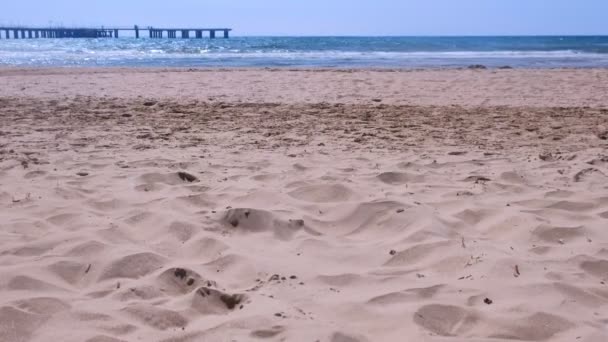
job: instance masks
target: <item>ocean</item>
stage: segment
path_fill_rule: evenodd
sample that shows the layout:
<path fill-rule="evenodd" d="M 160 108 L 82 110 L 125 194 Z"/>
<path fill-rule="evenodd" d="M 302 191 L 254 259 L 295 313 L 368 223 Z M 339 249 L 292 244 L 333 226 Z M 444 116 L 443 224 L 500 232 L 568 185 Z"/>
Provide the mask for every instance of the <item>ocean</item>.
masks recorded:
<path fill-rule="evenodd" d="M 505 36 L 501 37 L 233 37 L 229 39 L 137 39 L 131 38 L 107 39 L 42 39 L 0 40 L 0 66 L 109 66 L 132 67 L 269 67 L 386 68 L 456 68 L 479 64 L 489 67 L 538 68 L 579 68 L 608 67 L 608 36 Z"/>

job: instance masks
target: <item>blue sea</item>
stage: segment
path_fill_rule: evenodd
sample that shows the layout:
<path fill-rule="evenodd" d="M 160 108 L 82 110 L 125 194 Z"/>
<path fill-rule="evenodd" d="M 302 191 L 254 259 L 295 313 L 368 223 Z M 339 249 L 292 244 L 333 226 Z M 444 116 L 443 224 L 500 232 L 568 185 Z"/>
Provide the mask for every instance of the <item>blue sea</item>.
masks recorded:
<path fill-rule="evenodd" d="M 490 67 L 509 66 L 515 68 L 577 68 L 608 67 L 608 36 L 539 36 L 505 37 L 233 37 L 229 39 L 137 39 L 133 38 L 105 39 L 0 39 L 0 65 L 19 66 L 73 66 L 200 67 L 270 67 L 389 68 L 454 68 L 480 64 Z"/>

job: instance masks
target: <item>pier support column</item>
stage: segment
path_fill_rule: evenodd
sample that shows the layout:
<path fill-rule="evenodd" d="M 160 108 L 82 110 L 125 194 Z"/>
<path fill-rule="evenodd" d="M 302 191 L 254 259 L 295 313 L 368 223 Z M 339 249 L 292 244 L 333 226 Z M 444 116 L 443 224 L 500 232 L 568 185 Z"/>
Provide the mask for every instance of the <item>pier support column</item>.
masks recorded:
<path fill-rule="evenodd" d="M 10 37 L 10 31 L 8 30 L 5 31 L 6 35 L 6 38 L 9 39 Z"/>
<path fill-rule="evenodd" d="M 17 30 L 13 30 L 13 35 L 14 39 L 19 39 L 19 31 Z"/>
<path fill-rule="evenodd" d="M 40 32 L 41 31 L 37 30 L 35 32 L 35 38 L 40 38 Z"/>
<path fill-rule="evenodd" d="M 33 38 L 33 35 L 31 30 L 28 30 L 28 38 L 31 39 Z"/>
<path fill-rule="evenodd" d="M 229 38 L 229 30 L 224 30 L 224 38 L 227 39 Z"/>
<path fill-rule="evenodd" d="M 118 38 L 119 36 L 119 30 L 114 30 L 114 38 Z"/>
<path fill-rule="evenodd" d="M 216 37 L 216 32 L 215 30 L 211 30 L 210 33 L 210 37 L 211 39 L 215 39 Z"/>
<path fill-rule="evenodd" d="M 135 32 L 135 38 L 138 39 L 139 39 L 139 29 L 138 25 L 136 25 L 134 26 Z"/>

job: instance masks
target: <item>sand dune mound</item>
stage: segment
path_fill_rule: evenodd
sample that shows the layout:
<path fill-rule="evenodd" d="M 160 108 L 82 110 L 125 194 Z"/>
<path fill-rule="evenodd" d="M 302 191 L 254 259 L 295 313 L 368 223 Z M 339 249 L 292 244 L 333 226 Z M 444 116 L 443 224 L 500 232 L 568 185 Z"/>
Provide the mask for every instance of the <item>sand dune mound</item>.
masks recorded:
<path fill-rule="evenodd" d="M 387 184 L 396 185 L 411 183 L 418 183 L 424 181 L 424 176 L 401 172 L 385 172 L 378 175 L 377 178 L 382 182 Z"/>
<path fill-rule="evenodd" d="M 250 337 L 251 337 L 259 339 L 269 339 L 273 338 L 282 333 L 286 330 L 284 326 L 276 325 L 278 326 L 274 326 L 267 329 L 261 329 L 255 330 L 250 333 Z"/>
<path fill-rule="evenodd" d="M 557 209 L 561 210 L 578 212 L 591 210 L 597 206 L 593 203 L 584 202 L 564 201 L 560 201 L 555 203 L 548 206 L 547 208 L 553 209 Z"/>
<path fill-rule="evenodd" d="M 68 310 L 72 307 L 67 303 L 59 299 L 52 297 L 38 297 L 36 298 L 32 298 L 20 300 L 15 303 L 15 306 L 21 310 L 31 313 L 35 314 L 44 315 L 50 316 L 56 313 Z"/>
<path fill-rule="evenodd" d="M 558 316 L 541 312 L 535 313 L 527 317 L 521 318 L 512 322 L 505 322 L 495 321 L 478 311 L 451 305 L 432 304 L 421 307 L 414 315 L 414 322 L 426 329 L 441 336 L 480 337 L 528 341 L 544 341 L 573 327 L 571 322 Z M 496 332 L 487 334 L 492 330 Z"/>
<path fill-rule="evenodd" d="M 473 210 L 475 209 L 466 209 L 454 215 L 455 217 L 460 219 L 466 223 L 470 225 L 476 225 L 485 220 L 492 217 L 498 213 L 498 211 L 485 209 Z"/>
<path fill-rule="evenodd" d="M 289 196 L 303 201 L 320 203 L 344 202 L 354 197 L 354 192 L 347 187 L 341 184 L 328 184 L 326 185 L 312 185 L 300 187 L 288 193 Z"/>
<path fill-rule="evenodd" d="M 208 287 L 201 287 L 193 294 L 192 301 L 192 308 L 201 314 L 210 315 L 220 315 L 228 313 L 235 310 L 239 310 L 243 308 L 247 299 L 246 295 L 240 294 L 230 294 Z"/>
<path fill-rule="evenodd" d="M 181 248 L 180 253 L 188 257 L 206 259 L 213 259 L 217 257 L 230 248 L 227 244 L 217 239 L 210 237 L 204 237 L 197 239 L 192 239 L 184 243 L 184 244 Z"/>
<path fill-rule="evenodd" d="M 432 304 L 424 306 L 417 310 L 414 316 L 414 322 L 420 326 L 430 331 L 435 334 L 442 336 L 460 336 L 465 334 L 473 328 L 480 320 L 479 315 L 474 312 L 457 306 L 436 304 Z"/>
<path fill-rule="evenodd" d="M 159 183 L 169 185 L 181 185 L 198 181 L 197 177 L 190 173 L 179 171 L 181 172 L 169 173 L 150 173 L 144 174 L 138 177 L 138 180 L 140 183 L 149 184 Z"/>
<path fill-rule="evenodd" d="M 423 288 L 414 288 L 401 291 L 397 292 L 393 292 L 374 297 L 369 300 L 368 299 L 368 303 L 376 305 L 401 305 L 408 302 L 416 302 L 422 300 L 428 299 L 432 299 L 445 285 L 434 285 L 434 286 Z"/>
<path fill-rule="evenodd" d="M 399 234 L 404 231 L 409 222 L 416 219 L 406 212 L 413 206 L 395 201 L 378 200 L 378 201 L 349 204 L 335 208 L 324 215 L 322 219 L 317 219 L 310 223 L 319 231 L 325 234 L 340 235 L 348 235 L 360 238 L 379 236 L 386 234 Z"/>
<path fill-rule="evenodd" d="M 142 323 L 154 329 L 161 330 L 173 329 L 177 328 L 181 329 L 187 326 L 189 322 L 185 317 L 175 311 L 159 308 L 155 306 L 144 304 L 137 304 L 135 305 L 129 306 L 123 309 L 123 311 Z"/>
<path fill-rule="evenodd" d="M 240 283 L 242 279 L 255 279 L 259 271 L 258 266 L 245 256 L 237 254 L 224 254 L 209 262 L 202 265 L 207 274 L 220 273 L 227 278 L 233 279 Z"/>
<path fill-rule="evenodd" d="M 450 241 L 442 241 L 440 242 L 428 243 L 415 245 L 402 251 L 398 252 L 385 263 L 386 266 L 413 266 L 420 262 L 433 256 L 437 253 L 445 253 L 448 248 L 452 249 L 459 246 L 454 242 Z"/>
<path fill-rule="evenodd" d="M 329 341 L 332 342 L 366 342 L 370 341 L 367 338 L 355 335 L 345 333 L 341 332 L 336 332 L 332 334 L 331 335 Z"/>
<path fill-rule="evenodd" d="M 583 227 L 555 227 L 547 225 L 541 225 L 533 230 L 532 234 L 542 241 L 550 243 L 558 244 L 562 244 L 576 240 L 584 238 L 586 231 Z"/>
<path fill-rule="evenodd" d="M 116 291 L 112 291 L 112 297 L 118 301 L 123 302 L 130 302 L 149 301 L 155 299 L 161 299 L 167 296 L 163 289 L 157 286 L 153 285 L 145 284 L 140 285 L 133 285 L 127 288 L 122 289 L 118 289 L 118 286 L 116 286 Z M 109 293 L 105 293 L 105 295 Z"/>
<path fill-rule="evenodd" d="M 24 342 L 29 341 L 31 337 L 44 321 L 48 320 L 46 316 L 25 312 L 9 306 L 0 307 L 0 339 L 7 341 Z"/>
<path fill-rule="evenodd" d="M 106 244 L 94 240 L 83 242 L 71 248 L 66 254 L 66 256 L 74 256 L 83 257 L 90 256 L 102 253 L 106 248 Z"/>
<path fill-rule="evenodd" d="M 303 219 L 281 219 L 275 214 L 271 212 L 257 209 L 241 208 L 236 208 L 227 210 L 221 220 L 226 226 L 239 231 L 255 233 L 266 232 L 272 232 L 277 237 L 281 239 L 289 239 L 295 235 L 299 230 L 311 231 L 306 225 Z"/>
<path fill-rule="evenodd" d="M 166 260 L 166 259 L 156 254 L 150 253 L 136 253 L 119 258 L 107 266 L 102 273 L 99 280 L 103 280 L 115 278 L 138 278 L 146 275 L 162 267 Z"/>
<path fill-rule="evenodd" d="M 579 265 L 583 270 L 596 277 L 604 279 L 608 278 L 608 260 L 603 259 L 594 260 L 584 261 Z"/>
<path fill-rule="evenodd" d="M 346 274 L 330 275 L 321 275 L 316 278 L 319 281 L 329 285 L 342 287 L 356 284 L 358 282 L 364 281 L 364 277 L 357 274 L 347 273 Z"/>
<path fill-rule="evenodd" d="M 187 222 L 175 221 L 170 224 L 168 229 L 168 233 L 183 243 L 191 239 L 200 229 L 195 224 Z"/>
<path fill-rule="evenodd" d="M 108 336 L 104 335 L 98 335 L 86 340 L 86 342 L 125 342 L 125 340 Z"/>
<path fill-rule="evenodd" d="M 183 268 L 171 268 L 162 273 L 158 278 L 157 285 L 166 293 L 170 295 L 181 295 L 189 293 L 195 290 L 199 286 L 205 282 L 209 286 L 213 283 L 210 281 L 206 281 L 197 273 L 191 270 Z"/>
<path fill-rule="evenodd" d="M 65 291 L 65 289 L 40 279 L 39 279 L 25 275 L 20 275 L 10 278 L 6 286 L 6 288 L 10 290 L 23 291 L 27 290 L 45 292 L 60 292 Z"/>
<path fill-rule="evenodd" d="M 526 341 L 543 341 L 552 338 L 557 334 L 571 329 L 574 325 L 569 321 L 561 317 L 555 315 L 542 312 L 538 312 L 517 321 L 511 324 L 505 324 L 505 333 L 493 334 L 487 337 L 521 340 Z"/>
<path fill-rule="evenodd" d="M 49 266 L 49 269 L 60 278 L 66 282 L 67 284 L 74 285 L 76 284 L 84 278 L 88 272 L 90 268 L 89 264 L 85 264 L 73 261 L 64 260 L 54 263 Z"/>

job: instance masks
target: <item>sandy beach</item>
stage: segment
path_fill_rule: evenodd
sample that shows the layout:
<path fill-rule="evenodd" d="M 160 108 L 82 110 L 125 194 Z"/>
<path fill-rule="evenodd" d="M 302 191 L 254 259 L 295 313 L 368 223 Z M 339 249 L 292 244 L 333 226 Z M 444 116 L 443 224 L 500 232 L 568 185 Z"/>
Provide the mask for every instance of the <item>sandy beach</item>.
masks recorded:
<path fill-rule="evenodd" d="M 467 70 L 109 69 L 35 69 L 1 68 L 0 79 L 0 341 L 77 341 L 100 342 L 137 341 L 288 341 L 333 342 L 398 341 L 608 341 L 608 69 L 515 70 Z"/>

